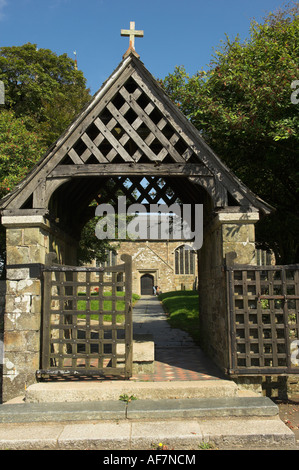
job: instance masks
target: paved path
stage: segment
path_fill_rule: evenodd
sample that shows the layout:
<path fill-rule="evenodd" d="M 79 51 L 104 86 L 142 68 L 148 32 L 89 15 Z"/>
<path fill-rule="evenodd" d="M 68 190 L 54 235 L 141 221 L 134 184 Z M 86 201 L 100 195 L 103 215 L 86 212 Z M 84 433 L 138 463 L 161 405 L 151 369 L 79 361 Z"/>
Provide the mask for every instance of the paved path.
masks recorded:
<path fill-rule="evenodd" d="M 179 380 L 192 380 L 223 379 L 223 375 L 214 364 L 210 361 L 187 333 L 179 329 L 171 328 L 168 322 L 162 306 L 157 297 L 153 296 L 142 296 L 133 309 L 133 328 L 134 334 L 149 334 L 153 335 L 155 346 L 155 370 L 154 374 L 143 374 L 135 375 L 133 379 L 156 381 Z"/>

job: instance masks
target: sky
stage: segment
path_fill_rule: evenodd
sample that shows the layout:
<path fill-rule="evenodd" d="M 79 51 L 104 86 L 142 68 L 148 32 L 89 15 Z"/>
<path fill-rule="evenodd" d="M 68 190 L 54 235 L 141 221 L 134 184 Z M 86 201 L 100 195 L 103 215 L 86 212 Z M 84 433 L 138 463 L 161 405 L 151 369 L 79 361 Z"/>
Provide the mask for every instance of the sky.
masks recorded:
<path fill-rule="evenodd" d="M 175 66 L 183 65 L 191 76 L 199 70 L 206 70 L 215 52 L 220 46 L 226 34 L 232 39 L 239 35 L 242 40 L 250 36 L 250 20 L 262 21 L 269 11 L 275 11 L 286 3 L 282 0 L 113 0 L 0 0 L 0 46 L 19 46 L 29 42 L 40 48 L 50 49 L 58 55 L 65 53 L 74 60 L 76 54 L 79 69 L 83 71 L 92 95 L 97 91 L 118 65 L 129 46 L 129 38 L 120 36 L 121 29 L 129 29 L 130 21 L 135 21 L 135 28 L 144 31 L 144 38 L 135 38 L 135 48 L 146 68 L 157 78 L 163 78 L 174 71 Z"/>

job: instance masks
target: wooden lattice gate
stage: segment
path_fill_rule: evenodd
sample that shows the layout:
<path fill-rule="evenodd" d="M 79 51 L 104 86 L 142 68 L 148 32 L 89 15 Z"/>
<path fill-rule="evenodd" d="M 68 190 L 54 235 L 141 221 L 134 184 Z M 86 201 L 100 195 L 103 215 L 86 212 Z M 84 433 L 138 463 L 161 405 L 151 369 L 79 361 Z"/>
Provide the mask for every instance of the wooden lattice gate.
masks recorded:
<path fill-rule="evenodd" d="M 124 254 L 121 258 L 124 263 L 119 265 L 102 268 L 90 267 L 74 267 L 57 265 L 44 267 L 44 290 L 41 370 L 37 373 L 38 377 L 51 376 L 115 376 L 129 378 L 132 374 L 132 274 L 131 257 Z"/>
<path fill-rule="evenodd" d="M 263 266 L 235 265 L 227 268 L 227 275 L 230 340 L 230 373 L 236 375 L 276 375 L 299 374 L 299 265 L 281 266 Z"/>

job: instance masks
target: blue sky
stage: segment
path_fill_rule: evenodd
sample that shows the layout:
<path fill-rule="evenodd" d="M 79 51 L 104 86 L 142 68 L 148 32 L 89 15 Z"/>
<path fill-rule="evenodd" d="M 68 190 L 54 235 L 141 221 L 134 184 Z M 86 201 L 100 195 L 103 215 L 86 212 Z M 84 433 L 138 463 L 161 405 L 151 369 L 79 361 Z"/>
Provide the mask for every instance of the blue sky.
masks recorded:
<path fill-rule="evenodd" d="M 79 69 L 83 71 L 92 93 L 95 93 L 118 65 L 129 45 L 129 39 L 120 35 L 120 29 L 129 29 L 130 21 L 135 21 L 137 29 L 144 29 L 144 37 L 136 39 L 135 46 L 143 63 L 156 78 L 163 78 L 174 69 L 175 65 L 184 65 L 188 73 L 192 74 L 201 69 L 206 69 L 213 54 L 227 34 L 233 39 L 238 33 L 242 39 L 249 36 L 250 21 L 254 17 L 258 22 L 270 11 L 274 11 L 286 2 L 281 0 L 147 0 L 0 0 L 0 47 L 7 46 L 21 45 L 28 42 L 36 44 L 40 48 L 47 48 L 58 54 L 66 53 L 73 58 L 76 50 Z"/>

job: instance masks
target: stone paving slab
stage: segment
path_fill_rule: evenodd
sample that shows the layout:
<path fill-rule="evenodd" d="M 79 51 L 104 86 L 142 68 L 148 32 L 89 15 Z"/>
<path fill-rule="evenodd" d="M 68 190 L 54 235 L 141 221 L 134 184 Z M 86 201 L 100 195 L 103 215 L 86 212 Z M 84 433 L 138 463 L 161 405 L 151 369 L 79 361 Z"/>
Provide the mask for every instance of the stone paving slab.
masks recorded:
<path fill-rule="evenodd" d="M 201 423 L 201 430 L 203 434 L 203 438 L 204 442 L 213 442 L 217 447 L 233 449 L 235 448 L 242 449 L 258 448 L 271 449 L 275 448 L 284 449 L 295 448 L 296 444 L 294 433 L 284 429 L 285 425 L 280 419 L 271 419 L 267 420 L 261 419 L 250 419 L 248 422 L 244 421 L 242 422 L 238 419 L 230 419 L 225 433 L 222 422 L 215 420 L 207 420 Z"/>
<path fill-rule="evenodd" d="M 159 421 L 143 422 L 145 421 L 132 423 L 132 432 L 131 445 L 133 450 L 144 449 L 151 449 L 153 445 L 157 448 L 160 442 L 162 443 L 171 449 L 197 449 L 202 441 L 203 443 L 203 434 L 201 430 L 201 426 L 198 422 L 193 420 L 175 421 L 168 420 L 163 422 Z"/>
<path fill-rule="evenodd" d="M 81 450 L 150 450 L 162 443 L 172 450 L 199 450 L 199 446 L 204 442 L 216 444 L 218 449 L 259 448 L 270 450 L 275 449 L 295 449 L 295 442 L 294 433 L 289 429 L 278 419 L 212 419 L 200 420 L 196 419 L 147 421 L 108 421 L 89 423 L 44 423 L 0 424 L 0 450 L 54 450 L 58 449 Z"/>
<path fill-rule="evenodd" d="M 0 424 L 0 450 L 35 450 L 39 449 L 48 450 L 52 450 L 57 449 L 58 438 L 65 427 L 61 424 L 53 423 L 49 424 L 35 423 L 28 423 L 24 424 Z"/>
<path fill-rule="evenodd" d="M 82 450 L 86 449 L 107 450 L 125 450 L 131 448 L 131 424 L 125 421 L 118 422 L 114 422 L 88 423 L 73 425 L 74 424 L 66 425 L 57 440 L 58 447 L 69 450 Z"/>

